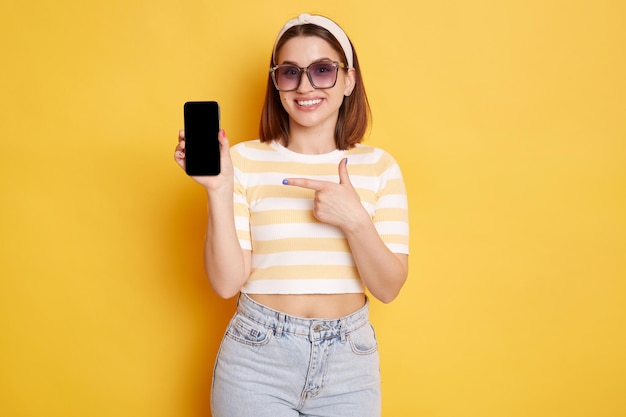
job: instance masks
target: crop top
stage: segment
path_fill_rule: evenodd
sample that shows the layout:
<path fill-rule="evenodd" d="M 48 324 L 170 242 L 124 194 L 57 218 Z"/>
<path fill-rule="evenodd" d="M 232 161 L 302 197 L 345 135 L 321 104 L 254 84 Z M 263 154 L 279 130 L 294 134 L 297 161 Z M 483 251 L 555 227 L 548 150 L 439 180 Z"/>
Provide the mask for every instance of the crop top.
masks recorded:
<path fill-rule="evenodd" d="M 319 222 L 313 215 L 314 190 L 281 184 L 284 178 L 307 178 L 338 182 L 338 165 L 343 157 L 349 157 L 348 171 L 350 179 L 384 243 L 394 253 L 408 254 L 409 227 L 406 191 L 400 168 L 391 155 L 381 149 L 360 144 L 346 151 L 336 150 L 326 154 L 314 155 L 295 153 L 274 141 L 262 143 L 258 139 L 234 145 L 230 150 L 234 168 L 234 193 L 235 225 L 241 248 L 252 251 L 251 275 L 240 292 L 263 294 L 318 294 L 361 293 L 365 291 L 345 236 L 339 228 Z"/>

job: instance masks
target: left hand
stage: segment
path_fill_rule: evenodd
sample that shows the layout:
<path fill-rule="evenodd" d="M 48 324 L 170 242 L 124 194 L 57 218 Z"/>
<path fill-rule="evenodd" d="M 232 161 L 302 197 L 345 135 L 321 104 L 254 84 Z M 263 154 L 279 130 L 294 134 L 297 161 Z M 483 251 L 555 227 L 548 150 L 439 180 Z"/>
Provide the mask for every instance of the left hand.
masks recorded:
<path fill-rule="evenodd" d="M 347 158 L 343 158 L 338 165 L 339 183 L 303 178 L 287 178 L 283 183 L 289 186 L 295 186 L 310 189 L 315 191 L 313 210 L 314 217 L 321 222 L 341 228 L 343 230 L 350 230 L 356 228 L 365 220 L 370 220 L 369 215 L 361 203 L 360 197 L 351 183 L 347 169 Z"/>

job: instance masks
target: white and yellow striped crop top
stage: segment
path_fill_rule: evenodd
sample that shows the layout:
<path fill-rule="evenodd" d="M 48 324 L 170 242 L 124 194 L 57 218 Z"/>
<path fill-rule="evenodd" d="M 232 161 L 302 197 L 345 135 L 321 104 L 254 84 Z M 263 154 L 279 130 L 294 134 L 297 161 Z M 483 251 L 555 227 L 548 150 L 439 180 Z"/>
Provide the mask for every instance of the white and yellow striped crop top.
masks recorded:
<path fill-rule="evenodd" d="M 347 151 L 336 151 L 320 155 L 308 155 L 292 152 L 276 142 L 262 143 L 258 140 L 236 144 L 231 149 L 235 179 L 235 224 L 241 247 L 252 251 L 251 275 L 240 291 L 247 293 L 274 294 L 311 294 L 362 293 L 365 289 L 356 267 L 347 241 L 339 228 L 319 222 L 312 214 L 314 190 L 281 184 L 284 178 L 307 178 L 338 182 L 338 164 L 344 156 L 349 158 L 348 171 L 350 178 L 383 241 L 392 252 L 408 254 L 408 213 L 406 192 L 400 168 L 390 154 L 380 149 L 360 144 Z"/>

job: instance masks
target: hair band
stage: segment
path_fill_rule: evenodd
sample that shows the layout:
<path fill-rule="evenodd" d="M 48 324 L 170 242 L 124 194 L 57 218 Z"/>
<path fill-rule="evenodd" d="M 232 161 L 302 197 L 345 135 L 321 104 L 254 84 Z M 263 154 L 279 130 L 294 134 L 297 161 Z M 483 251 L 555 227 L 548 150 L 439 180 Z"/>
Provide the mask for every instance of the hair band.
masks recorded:
<path fill-rule="evenodd" d="M 353 53 L 351 44 L 345 32 L 333 21 L 323 16 L 306 14 L 302 14 L 297 17 L 288 21 L 279 32 L 275 42 L 272 57 L 273 64 L 275 63 L 276 47 L 278 42 L 285 32 L 292 27 L 307 24 L 312 24 L 323 28 L 329 31 L 337 40 L 343 49 L 347 59 L 348 68 L 353 68 Z"/>

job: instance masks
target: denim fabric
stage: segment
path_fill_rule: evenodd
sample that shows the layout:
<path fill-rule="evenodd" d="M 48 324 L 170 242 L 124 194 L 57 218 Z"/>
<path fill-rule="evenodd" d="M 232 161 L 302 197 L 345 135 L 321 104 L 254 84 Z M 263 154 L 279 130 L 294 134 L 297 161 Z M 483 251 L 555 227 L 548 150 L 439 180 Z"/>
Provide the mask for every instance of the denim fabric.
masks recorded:
<path fill-rule="evenodd" d="M 289 316 L 256 303 L 243 293 L 238 300 L 238 308 L 228 327 L 219 351 L 214 372 L 211 402 L 213 417 L 296 417 L 300 416 L 339 417 L 380 417 L 381 409 L 379 360 L 377 343 L 373 328 L 370 323 L 368 304 L 352 314 L 339 319 L 308 319 Z"/>

